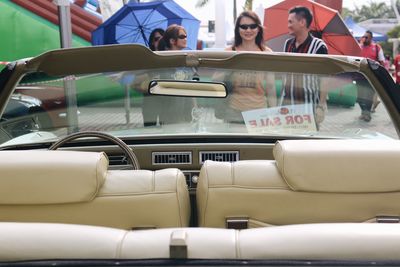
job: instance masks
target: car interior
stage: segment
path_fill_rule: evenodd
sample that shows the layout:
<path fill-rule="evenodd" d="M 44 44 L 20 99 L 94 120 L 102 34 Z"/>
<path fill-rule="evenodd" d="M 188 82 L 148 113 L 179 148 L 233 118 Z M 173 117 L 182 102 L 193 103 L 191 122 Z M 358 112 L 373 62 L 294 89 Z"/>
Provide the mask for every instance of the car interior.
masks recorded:
<path fill-rule="evenodd" d="M 106 132 L 79 132 L 57 140 L 2 147 L 0 154 L 0 263 L 42 260 L 100 259 L 117 260 L 166 259 L 178 260 L 197 259 L 307 261 L 400 261 L 400 216 L 399 212 L 400 194 L 399 166 L 400 144 L 397 140 L 363 140 L 332 138 L 276 136 L 212 135 L 172 135 L 167 139 L 150 134 L 140 139 L 116 137 Z M 78 49 L 73 52 L 65 51 L 48 53 L 28 62 L 17 62 L 0 95 L 0 104 L 4 104 L 19 80 L 18 75 L 32 69 L 44 71 L 56 75 L 85 72 L 89 69 L 98 72 L 104 71 L 102 65 L 76 65 L 71 63 L 81 55 Z M 106 54 L 115 52 L 115 58 L 108 62 L 115 71 L 124 69 L 116 64 L 119 60 L 128 66 L 130 58 L 145 52 L 123 46 L 118 50 L 98 48 Z M 396 104 L 377 79 L 371 81 L 384 101 L 395 125 L 399 125 L 400 117 Z M 355 68 L 350 63 L 337 61 L 320 72 Z M 309 63 L 312 69 L 318 69 L 325 62 L 317 57 L 316 61 L 304 62 L 293 68 L 299 70 Z M 194 59 L 178 53 L 173 64 L 193 64 Z M 251 54 L 236 64 L 240 67 L 255 56 Z M 372 72 L 364 61 L 359 68 L 366 73 Z M 149 63 L 139 61 L 135 68 L 146 68 Z M 266 68 L 284 68 L 268 62 Z M 126 58 L 127 51 L 137 53 Z M 210 60 L 208 64 L 226 64 Z M 216 86 L 218 91 L 223 93 L 224 87 Z M 182 85 L 173 85 L 178 92 Z M 203 91 L 212 90 L 207 85 Z M 156 57 L 147 54 L 141 57 Z M 53 57 L 59 60 L 45 60 Z M 234 58 L 228 64 L 238 60 Z"/>

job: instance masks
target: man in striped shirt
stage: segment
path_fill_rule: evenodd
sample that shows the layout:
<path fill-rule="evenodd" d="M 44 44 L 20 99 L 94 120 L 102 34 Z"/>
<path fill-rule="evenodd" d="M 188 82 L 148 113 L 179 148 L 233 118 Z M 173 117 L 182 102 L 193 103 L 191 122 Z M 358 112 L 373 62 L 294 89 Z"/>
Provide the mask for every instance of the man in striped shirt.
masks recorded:
<path fill-rule="evenodd" d="M 320 79 L 315 75 L 298 75 L 292 74 L 286 76 L 283 81 L 283 90 L 281 98 L 281 104 L 285 105 L 308 104 L 309 112 L 313 112 L 317 125 L 317 129 L 319 124 L 324 118 L 326 107 L 326 97 L 327 93 L 326 90 L 321 90 Z M 311 11 L 307 7 L 297 6 L 289 10 L 288 25 L 289 34 L 294 37 L 285 41 L 284 52 L 315 54 L 327 54 L 328 50 L 324 41 L 313 36 L 310 32 L 310 28 L 313 18 Z"/>

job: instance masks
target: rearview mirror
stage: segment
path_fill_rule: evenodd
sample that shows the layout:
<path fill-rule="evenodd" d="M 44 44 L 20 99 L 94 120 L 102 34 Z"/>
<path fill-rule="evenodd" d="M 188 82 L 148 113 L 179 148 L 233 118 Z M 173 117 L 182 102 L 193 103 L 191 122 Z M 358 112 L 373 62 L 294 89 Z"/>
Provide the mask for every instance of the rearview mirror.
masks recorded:
<path fill-rule="evenodd" d="M 221 98 L 225 98 L 227 95 L 227 91 L 226 87 L 224 83 L 216 82 L 190 81 L 162 80 L 154 80 L 150 82 L 148 90 L 149 94 L 154 95 L 167 95 L 172 96 L 195 97 L 202 97 Z"/>

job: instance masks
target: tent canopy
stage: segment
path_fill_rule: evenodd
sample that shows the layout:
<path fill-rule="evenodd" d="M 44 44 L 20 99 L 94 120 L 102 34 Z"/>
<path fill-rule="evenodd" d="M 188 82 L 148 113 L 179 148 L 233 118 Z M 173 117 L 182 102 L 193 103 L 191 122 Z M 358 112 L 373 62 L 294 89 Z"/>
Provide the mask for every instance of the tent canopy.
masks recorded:
<path fill-rule="evenodd" d="M 354 37 L 358 40 L 361 38 L 368 29 L 365 28 L 357 24 L 351 17 L 347 17 L 345 20 L 345 22 L 347 26 L 352 32 Z M 373 32 L 373 39 L 378 42 L 387 41 L 387 36 L 382 34 Z"/>

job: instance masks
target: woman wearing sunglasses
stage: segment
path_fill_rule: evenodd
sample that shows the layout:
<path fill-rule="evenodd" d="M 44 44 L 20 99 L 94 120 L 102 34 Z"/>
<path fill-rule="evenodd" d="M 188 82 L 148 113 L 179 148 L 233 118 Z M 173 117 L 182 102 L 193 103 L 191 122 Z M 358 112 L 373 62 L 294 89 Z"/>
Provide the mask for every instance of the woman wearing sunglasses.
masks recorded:
<path fill-rule="evenodd" d="M 255 12 L 249 11 L 243 11 L 239 16 L 236 21 L 235 26 L 235 31 L 234 44 L 226 50 L 241 51 L 261 51 L 272 52 L 272 50 L 263 44 L 263 27 L 260 20 L 258 16 Z"/>
<path fill-rule="evenodd" d="M 155 28 L 151 33 L 149 39 L 149 47 L 152 51 L 156 51 L 157 50 L 160 39 L 162 38 L 165 32 L 164 30 L 160 28 Z"/>
<path fill-rule="evenodd" d="M 181 50 L 186 48 L 187 44 L 187 35 L 186 31 L 183 26 L 182 26 L 175 24 L 171 24 L 166 30 L 158 46 L 158 50 Z"/>
<path fill-rule="evenodd" d="M 163 105 L 158 105 L 155 109 L 159 115 L 159 120 L 161 125 L 164 124 L 187 123 L 192 120 L 191 112 L 193 107 L 195 106 L 195 101 L 191 98 L 169 96 L 160 98 L 155 96 L 163 101 Z M 176 24 L 171 24 L 165 31 L 162 37 L 159 41 L 157 48 L 158 51 L 169 50 L 184 50 L 187 46 L 187 34 L 184 27 Z M 182 68 L 177 68 L 173 73 L 170 69 L 165 73 L 157 71 L 156 73 L 148 75 L 154 80 L 160 79 L 173 80 L 192 80 L 193 74 L 192 69 Z M 168 106 L 167 109 L 160 110 L 158 109 L 163 106 Z"/>
<path fill-rule="evenodd" d="M 163 97 L 151 95 L 148 94 L 148 86 L 150 81 L 162 79 L 173 80 L 191 80 L 193 75 L 192 73 L 185 69 L 178 69 L 174 72 L 168 71 L 164 73 L 157 71 L 146 71 L 141 75 L 137 75 L 133 87 L 142 92 L 144 96 L 142 109 L 144 126 L 153 126 L 186 122 L 192 121 L 191 112 L 195 102 L 190 98 L 174 97 Z M 172 24 L 164 31 L 157 31 L 158 29 L 153 30 L 149 38 L 150 48 L 153 50 L 161 51 L 166 50 L 181 50 L 187 47 L 187 39 L 186 30 L 181 26 L 176 24 Z M 160 107 L 165 106 L 166 102 L 168 102 L 168 109 L 164 109 L 160 110 Z M 160 104 L 162 100 L 163 105 Z"/>
<path fill-rule="evenodd" d="M 236 71 L 226 78 L 231 85 L 231 92 L 228 97 L 229 105 L 230 109 L 225 111 L 225 120 L 229 122 L 240 123 L 244 123 L 242 112 L 255 109 L 272 107 L 276 106 L 276 96 L 274 76 L 271 74 L 266 75 L 265 72 L 247 71 Z M 264 45 L 263 40 L 263 27 L 259 18 L 255 12 L 249 11 L 243 11 L 236 20 L 234 42 L 232 46 L 225 50 L 242 52 L 246 51 L 273 52 L 270 48 Z"/>
<path fill-rule="evenodd" d="M 135 89 L 143 94 L 142 113 L 143 117 L 143 121 L 144 127 L 156 126 L 158 121 L 161 125 L 162 124 L 160 111 L 158 109 L 162 100 L 157 96 L 153 96 L 148 94 L 146 86 L 141 87 L 140 83 L 149 79 L 147 74 L 143 74 L 141 75 L 136 75 L 136 81 Z M 160 28 L 155 28 L 151 33 L 149 37 L 149 47 L 152 51 L 156 51 L 158 47 L 159 42 L 163 36 L 165 31 Z"/>

